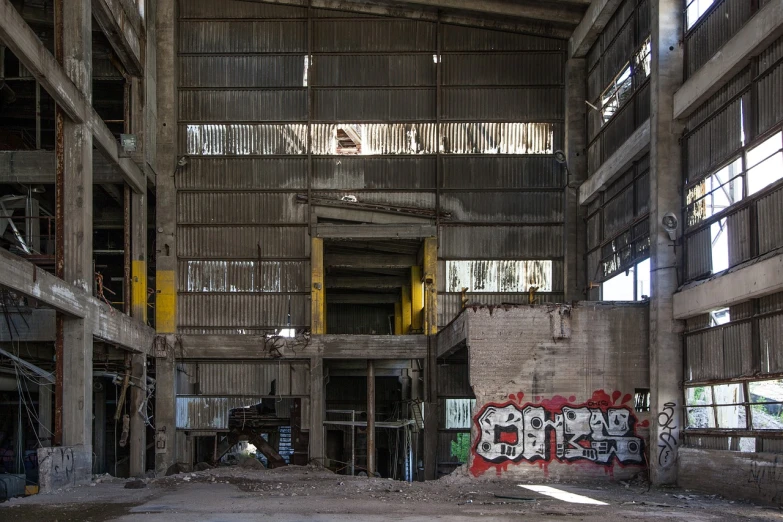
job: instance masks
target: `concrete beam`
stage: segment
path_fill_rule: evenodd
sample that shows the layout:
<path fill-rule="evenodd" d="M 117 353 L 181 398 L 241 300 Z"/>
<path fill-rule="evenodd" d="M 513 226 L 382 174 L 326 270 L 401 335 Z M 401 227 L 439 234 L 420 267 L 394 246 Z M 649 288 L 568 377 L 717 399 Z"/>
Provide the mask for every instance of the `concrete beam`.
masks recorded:
<path fill-rule="evenodd" d="M 755 57 L 783 34 L 783 0 L 772 0 L 765 5 L 725 44 L 716 52 L 714 56 L 684 83 L 675 93 L 673 113 L 675 119 L 685 119 L 722 87 L 727 83 Z"/>
<path fill-rule="evenodd" d="M 437 337 L 437 358 L 446 357 L 455 351 L 456 348 L 469 341 L 469 314 L 463 311 L 450 323 L 438 332 Z"/>
<path fill-rule="evenodd" d="M 326 239 L 379 239 L 383 240 L 404 239 L 419 239 L 437 236 L 437 230 L 434 225 L 414 224 L 369 224 L 351 225 L 329 224 L 317 224 L 312 227 L 314 237 Z"/>
<path fill-rule="evenodd" d="M 722 274 L 674 294 L 673 299 L 673 313 L 675 319 L 686 319 L 720 308 L 726 307 L 752 299 L 778 292 L 783 290 L 783 254 L 739 268 L 729 273 Z"/>
<path fill-rule="evenodd" d="M 570 37 L 572 32 L 570 28 L 558 25 L 562 21 L 548 22 L 543 20 L 523 19 L 489 19 L 475 16 L 447 13 L 442 13 L 439 20 L 443 23 L 528 34 L 561 39 L 566 39 Z M 311 5 L 316 8 L 331 9 L 375 15 L 412 19 L 426 21 L 438 21 L 438 13 L 400 6 L 380 5 L 364 2 L 344 0 L 312 0 Z M 307 6 L 307 0 L 248 0 L 250 1 L 299 6 Z"/>
<path fill-rule="evenodd" d="M 326 297 L 327 306 L 331 304 L 367 304 L 371 305 L 386 304 L 395 304 L 399 302 L 400 298 L 397 293 L 376 294 L 372 293 L 340 294 L 329 293 Z"/>
<path fill-rule="evenodd" d="M 146 190 L 147 180 L 143 171 L 128 158 L 120 158 L 117 140 L 92 106 L 89 100 L 77 87 L 16 10 L 9 0 L 0 0 L 0 38 L 41 84 L 74 123 L 85 124 L 93 133 L 97 147 L 111 164 L 117 165 L 125 181 L 138 193 Z"/>
<path fill-rule="evenodd" d="M 141 76 L 143 72 L 141 45 L 141 29 L 140 16 L 137 9 L 131 9 L 131 13 L 127 12 L 121 0 L 92 0 L 92 9 L 93 15 L 128 74 L 132 76 Z"/>
<path fill-rule="evenodd" d="M 417 265 L 417 261 L 416 256 L 412 255 L 396 254 L 377 255 L 365 254 L 326 254 L 326 266 L 334 268 L 363 268 L 386 269 L 403 269 Z"/>
<path fill-rule="evenodd" d="M 0 183 L 7 184 L 19 183 L 24 184 L 55 184 L 55 156 L 53 151 L 37 150 L 35 151 L 0 151 Z M 93 155 L 93 184 L 120 184 L 124 182 L 123 178 L 116 166 L 110 163 L 101 155 Z"/>
<path fill-rule="evenodd" d="M 340 276 L 336 277 L 327 277 L 325 285 L 329 290 L 336 289 L 390 289 L 401 288 L 410 284 L 410 280 L 405 277 L 385 276 L 359 277 Z"/>
<path fill-rule="evenodd" d="M 419 335 L 394 336 L 388 335 L 314 335 L 307 339 L 303 337 L 290 340 L 285 346 L 279 346 L 277 350 L 270 350 L 273 343 L 264 336 L 240 335 L 217 336 L 213 335 L 180 335 L 182 349 L 177 348 L 177 356 L 183 359 L 201 359 L 252 360 L 281 358 L 288 359 L 308 359 L 314 357 L 329 359 L 421 359 L 427 355 L 427 340 L 425 336 Z M 175 336 L 166 336 L 172 346 L 176 341 Z"/>
<path fill-rule="evenodd" d="M 483 14 L 489 14 L 502 17 L 523 18 L 573 25 L 579 24 L 582 18 L 581 9 L 570 8 L 565 5 L 550 1 L 545 3 L 539 2 L 532 3 L 518 0 L 512 3 L 495 0 L 483 0 L 479 2 L 474 0 L 405 0 L 406 3 L 441 9 L 450 9 L 475 12 Z"/>
<path fill-rule="evenodd" d="M 154 330 L 127 316 L 76 287 L 38 268 L 31 263 L 0 248 L 0 285 L 14 291 L 35 299 L 72 317 L 85 319 L 93 337 L 119 346 L 131 352 L 146 353 L 150 351 L 154 338 Z M 54 327 L 46 324 L 34 328 L 42 332 L 52 331 Z M 42 318 L 43 322 L 51 319 Z"/>
<path fill-rule="evenodd" d="M 579 201 L 582 206 L 589 203 L 603 191 L 637 160 L 649 150 L 651 141 L 650 126 L 649 119 L 639 127 L 610 158 L 605 161 L 598 170 L 581 185 L 579 191 Z"/>
<path fill-rule="evenodd" d="M 585 14 L 569 39 L 569 57 L 574 58 L 578 58 L 585 57 L 593 45 L 599 38 L 601 33 L 623 0 L 594 0 L 588 8 Z"/>

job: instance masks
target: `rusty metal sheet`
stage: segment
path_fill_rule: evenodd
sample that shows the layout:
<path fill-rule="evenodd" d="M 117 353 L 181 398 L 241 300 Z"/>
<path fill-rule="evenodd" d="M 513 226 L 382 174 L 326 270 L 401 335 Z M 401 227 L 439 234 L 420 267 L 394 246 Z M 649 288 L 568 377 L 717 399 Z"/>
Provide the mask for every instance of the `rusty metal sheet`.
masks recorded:
<path fill-rule="evenodd" d="M 177 233 L 177 254 L 182 258 L 216 258 L 220 259 L 233 258 L 253 259 L 264 258 L 302 258 L 309 257 L 309 239 L 307 227 L 297 226 L 179 226 Z"/>
<path fill-rule="evenodd" d="M 181 291 L 210 293 L 233 292 L 304 292 L 309 291 L 309 261 L 252 261 L 206 260 L 179 261 L 178 275 L 179 279 L 178 287 Z"/>
<path fill-rule="evenodd" d="M 178 293 L 177 315 L 178 325 L 185 327 L 269 329 L 291 328 L 309 327 L 309 294 L 242 294 L 238 293 L 220 294 L 209 294 L 205 293 L 191 294 Z"/>
<path fill-rule="evenodd" d="M 296 193 L 242 192 L 187 192 L 179 191 L 177 195 L 177 224 L 197 224 L 212 225 L 229 224 L 234 225 L 307 223 L 307 206 L 296 201 Z"/>
<path fill-rule="evenodd" d="M 273 158 L 221 157 L 190 157 L 186 166 L 178 169 L 175 179 L 177 190 L 233 190 L 242 191 L 272 189 L 279 190 L 307 190 L 307 158 L 302 157 Z"/>

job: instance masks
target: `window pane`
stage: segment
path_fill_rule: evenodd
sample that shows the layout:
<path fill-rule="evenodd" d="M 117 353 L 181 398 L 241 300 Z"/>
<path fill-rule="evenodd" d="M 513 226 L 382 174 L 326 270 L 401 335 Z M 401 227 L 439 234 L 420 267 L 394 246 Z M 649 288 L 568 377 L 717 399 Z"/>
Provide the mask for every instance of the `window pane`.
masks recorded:
<path fill-rule="evenodd" d="M 632 268 L 626 272 L 622 272 L 616 276 L 606 281 L 602 285 L 602 300 L 607 301 L 634 301 L 634 269 Z"/>
<path fill-rule="evenodd" d="M 643 261 L 636 265 L 637 283 L 637 300 L 642 300 L 650 297 L 651 293 L 650 266 L 650 259 L 648 258 L 647 260 Z"/>
<path fill-rule="evenodd" d="M 713 386 L 713 391 L 714 403 L 718 405 L 744 403 L 744 396 L 742 384 L 737 383 L 735 384 L 725 384 Z"/>
<path fill-rule="evenodd" d="M 747 165 L 749 169 L 773 155 L 774 153 L 782 148 L 781 137 L 783 133 L 779 132 L 747 152 Z"/>
<path fill-rule="evenodd" d="M 772 403 L 770 404 L 754 404 L 751 406 L 752 428 L 762 430 L 779 430 L 783 429 L 783 404 L 779 403 Z"/>
<path fill-rule="evenodd" d="M 748 195 L 754 194 L 778 180 L 783 179 L 783 153 L 779 152 L 748 171 Z"/>
<path fill-rule="evenodd" d="M 783 402 L 783 380 L 764 380 L 749 383 L 750 402 Z"/>
<path fill-rule="evenodd" d="M 747 429 L 746 413 L 746 409 L 744 405 L 736 405 L 732 406 L 720 406 L 716 407 L 717 419 L 717 427 L 725 429 Z"/>
<path fill-rule="evenodd" d="M 703 15 L 712 4 L 713 4 L 714 0 L 691 0 L 687 7 L 687 28 L 690 29 Z"/>
<path fill-rule="evenodd" d="M 712 407 L 698 407 L 694 408 L 686 408 L 687 418 L 687 428 L 714 428 L 715 426 L 714 412 Z"/>
<path fill-rule="evenodd" d="M 730 308 L 725 308 L 710 312 L 710 326 L 713 327 L 718 326 L 729 323 L 731 321 L 730 314 Z"/>
<path fill-rule="evenodd" d="M 692 226 L 720 212 L 731 205 L 741 200 L 743 196 L 743 179 L 739 176 L 742 171 L 742 160 L 738 158 L 733 162 L 700 182 L 689 189 L 687 195 L 688 213 L 688 221 L 687 226 Z"/>
<path fill-rule="evenodd" d="M 695 387 L 686 388 L 686 406 L 705 405 L 710 405 L 713 403 L 712 398 L 712 391 L 710 386 L 701 386 Z"/>

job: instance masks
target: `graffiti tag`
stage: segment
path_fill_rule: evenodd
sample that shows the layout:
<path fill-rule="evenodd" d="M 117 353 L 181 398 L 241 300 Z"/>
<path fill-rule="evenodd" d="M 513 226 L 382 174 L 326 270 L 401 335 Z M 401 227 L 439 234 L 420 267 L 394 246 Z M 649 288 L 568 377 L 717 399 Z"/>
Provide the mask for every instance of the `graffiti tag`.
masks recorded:
<path fill-rule="evenodd" d="M 74 464 L 73 450 L 70 448 L 62 448 L 62 447 L 54 450 L 52 454 L 52 464 L 51 468 L 54 475 L 64 476 L 66 482 L 69 482 L 73 472 Z"/>
<path fill-rule="evenodd" d="M 676 403 L 668 402 L 664 404 L 663 411 L 658 414 L 658 425 L 660 429 L 658 448 L 659 448 L 658 461 L 659 465 L 663 468 L 668 468 L 674 463 L 676 455 L 677 439 L 675 432 L 677 428 L 674 417 L 674 410 Z"/>
<path fill-rule="evenodd" d="M 613 398 L 600 391 L 595 393 L 592 400 L 576 405 L 561 397 L 548 401 L 518 405 L 513 402 L 485 405 L 474 420 L 479 432 L 479 436 L 474 447 L 474 465 L 471 470 L 476 474 L 487 468 L 478 459 L 495 464 L 526 461 L 547 463 L 553 461 L 568 462 L 583 461 L 607 466 L 616 461 L 625 464 L 643 464 L 643 439 L 635 434 L 636 418 L 632 410 L 624 405 L 614 405 L 620 395 L 618 391 Z"/>

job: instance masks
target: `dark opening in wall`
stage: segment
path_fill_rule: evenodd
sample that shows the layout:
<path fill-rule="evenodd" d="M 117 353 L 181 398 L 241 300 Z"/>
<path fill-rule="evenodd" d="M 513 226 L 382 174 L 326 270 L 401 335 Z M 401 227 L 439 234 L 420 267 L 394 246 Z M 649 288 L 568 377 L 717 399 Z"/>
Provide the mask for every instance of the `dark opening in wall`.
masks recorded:
<path fill-rule="evenodd" d="M 650 412 L 650 389 L 635 388 L 635 412 Z"/>

